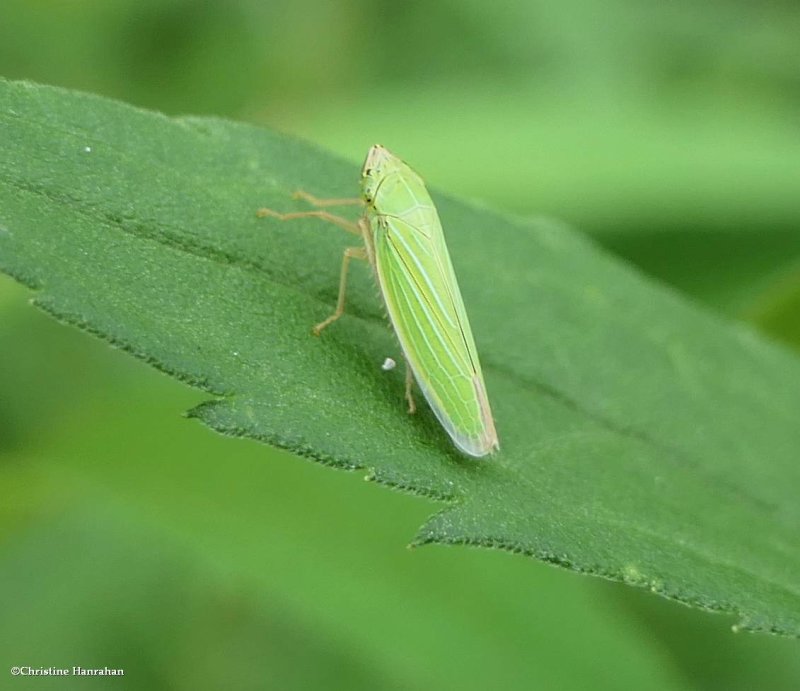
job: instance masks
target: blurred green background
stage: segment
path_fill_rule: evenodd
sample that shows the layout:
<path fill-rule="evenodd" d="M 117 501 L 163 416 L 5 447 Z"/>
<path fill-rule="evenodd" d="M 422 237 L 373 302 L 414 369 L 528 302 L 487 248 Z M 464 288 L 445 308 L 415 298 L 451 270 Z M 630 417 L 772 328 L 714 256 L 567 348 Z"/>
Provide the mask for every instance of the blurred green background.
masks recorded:
<path fill-rule="evenodd" d="M 698 612 L 623 586 L 576 576 L 521 557 L 463 548 L 404 549 L 423 519 L 438 508 L 432 502 L 369 486 L 359 475 L 333 472 L 250 442 L 222 438 L 179 415 L 203 396 L 26 306 L 27 291 L 0 277 L 0 663 L 0 689 L 44 684 L 7 675 L 11 665 L 123 667 L 125 680 L 60 679 L 58 688 L 205 689 L 631 689 L 800 689 L 800 644 L 793 640 L 730 633 L 731 618 Z M 514 212 L 563 218 L 645 271 L 728 316 L 748 320 L 791 348 L 800 349 L 800 8 L 789 0 L 755 4 L 738 0 L 480 3 L 473 0 L 382 1 L 148 0 L 4 0 L 0 7 L 0 75 L 91 91 L 171 114 L 212 114 L 262 124 L 303 136 L 358 162 L 370 144 L 381 141 L 408 160 L 437 188 Z"/>

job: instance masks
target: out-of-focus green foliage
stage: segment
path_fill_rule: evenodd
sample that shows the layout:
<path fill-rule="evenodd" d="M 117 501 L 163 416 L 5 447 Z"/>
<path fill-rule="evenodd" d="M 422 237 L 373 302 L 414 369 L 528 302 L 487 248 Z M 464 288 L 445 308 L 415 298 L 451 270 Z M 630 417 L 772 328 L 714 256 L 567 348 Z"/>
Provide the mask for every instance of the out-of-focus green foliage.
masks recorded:
<path fill-rule="evenodd" d="M 0 650 L 36 651 L 30 665 L 79 664 L 72 657 L 127 664 L 132 688 L 173 688 L 191 685 L 190 665 L 203 658 L 200 674 L 209 688 L 218 688 L 227 662 L 229 686 L 327 688 L 424 687 L 436 682 L 486 682 L 480 670 L 504 671 L 507 687 L 531 688 L 542 665 L 584 666 L 558 688 L 670 687 L 729 689 L 796 689 L 800 683 L 796 642 L 729 634 L 726 622 L 618 588 L 582 581 L 501 555 L 428 548 L 413 552 L 412 582 L 367 599 L 356 617 L 363 577 L 380 561 L 398 581 L 397 548 L 431 507 L 396 495 L 393 510 L 385 492 L 264 450 L 215 438 L 171 415 L 198 399 L 100 346 L 33 315 L 20 292 L 0 282 L 0 541 L 0 612 L 14 600 L 17 617 L 0 617 Z M 367 145 L 379 140 L 415 162 L 433 185 L 528 214 L 552 214 L 573 222 L 622 255 L 695 297 L 800 347 L 798 120 L 800 108 L 800 11 L 795 3 L 694 2 L 656 3 L 648 0 L 488 3 L 431 0 L 425 3 L 154 0 L 5 0 L 0 5 L 0 75 L 93 91 L 171 113 L 210 113 L 270 124 L 307 136 L 357 161 Z M 434 587 L 439 601 L 466 578 L 469 596 L 454 601 L 456 621 L 446 633 L 429 622 L 454 616 L 425 599 L 425 618 L 405 603 Z M 151 482 L 155 502 L 142 508 L 85 467 Z M 321 552 L 348 560 L 347 597 L 306 577 L 327 567 L 312 556 Z M 532 608 L 498 616 L 493 593 L 526 593 Z M 201 512 L 223 493 L 237 530 L 226 529 Z M 242 508 L 242 487 L 255 478 L 256 500 L 276 513 L 252 518 Z M 182 531 L 169 517 L 182 502 L 194 508 L 193 530 Z M 466 645 L 463 629 L 486 631 L 503 638 L 485 654 L 486 639 Z M 195 493 L 186 489 L 197 467 L 218 470 Z M 284 533 L 306 543 L 307 562 L 274 536 Z M 552 602 L 576 603 L 579 611 L 541 610 Z M 105 544 L 109 557 L 93 572 L 93 565 Z M 310 651 L 299 662 L 286 649 Z"/>

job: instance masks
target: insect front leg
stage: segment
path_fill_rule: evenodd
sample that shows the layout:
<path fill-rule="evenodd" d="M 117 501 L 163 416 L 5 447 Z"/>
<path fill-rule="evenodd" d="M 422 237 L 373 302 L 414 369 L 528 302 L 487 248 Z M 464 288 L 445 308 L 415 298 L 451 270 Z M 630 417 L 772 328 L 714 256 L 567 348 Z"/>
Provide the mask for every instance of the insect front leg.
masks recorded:
<path fill-rule="evenodd" d="M 360 198 L 319 198 L 303 190 L 297 190 L 292 194 L 293 199 L 303 200 L 312 205 L 318 207 L 340 206 L 351 205 L 363 205 L 364 201 Z"/>
<path fill-rule="evenodd" d="M 259 217 L 273 217 L 283 221 L 309 217 L 318 218 L 330 222 L 351 233 L 358 235 L 362 235 L 362 230 L 358 223 L 322 210 L 283 213 L 267 208 L 261 208 L 255 213 Z"/>
<path fill-rule="evenodd" d="M 340 279 L 339 293 L 335 312 L 325 320 L 314 326 L 312 330 L 314 334 L 318 336 L 322 330 L 342 316 L 344 312 L 347 280 L 349 263 L 352 258 L 367 260 L 367 253 L 365 247 L 349 247 L 344 250 Z"/>

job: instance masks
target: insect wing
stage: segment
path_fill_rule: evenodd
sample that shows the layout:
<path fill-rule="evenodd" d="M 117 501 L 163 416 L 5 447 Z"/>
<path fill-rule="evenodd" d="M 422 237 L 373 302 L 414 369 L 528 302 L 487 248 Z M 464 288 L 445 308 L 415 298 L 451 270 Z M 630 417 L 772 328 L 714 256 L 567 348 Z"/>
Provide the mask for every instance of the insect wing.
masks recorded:
<path fill-rule="evenodd" d="M 376 272 L 393 326 L 420 388 L 435 414 L 458 448 L 468 454 L 479 457 L 485 455 L 497 447 L 497 440 L 472 335 L 436 211 L 423 200 L 402 216 L 377 216 L 372 219 Z"/>

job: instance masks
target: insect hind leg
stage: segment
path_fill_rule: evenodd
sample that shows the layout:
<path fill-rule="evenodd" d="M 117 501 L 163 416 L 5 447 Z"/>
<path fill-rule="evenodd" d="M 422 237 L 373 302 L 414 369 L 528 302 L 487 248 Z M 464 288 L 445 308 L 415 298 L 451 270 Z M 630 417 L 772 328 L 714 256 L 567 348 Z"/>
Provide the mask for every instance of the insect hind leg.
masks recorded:
<path fill-rule="evenodd" d="M 408 413 L 413 415 L 416 411 L 416 404 L 412 393 L 412 389 L 414 380 L 412 369 L 408 361 L 404 355 L 405 369 L 405 398 L 408 403 Z"/>

